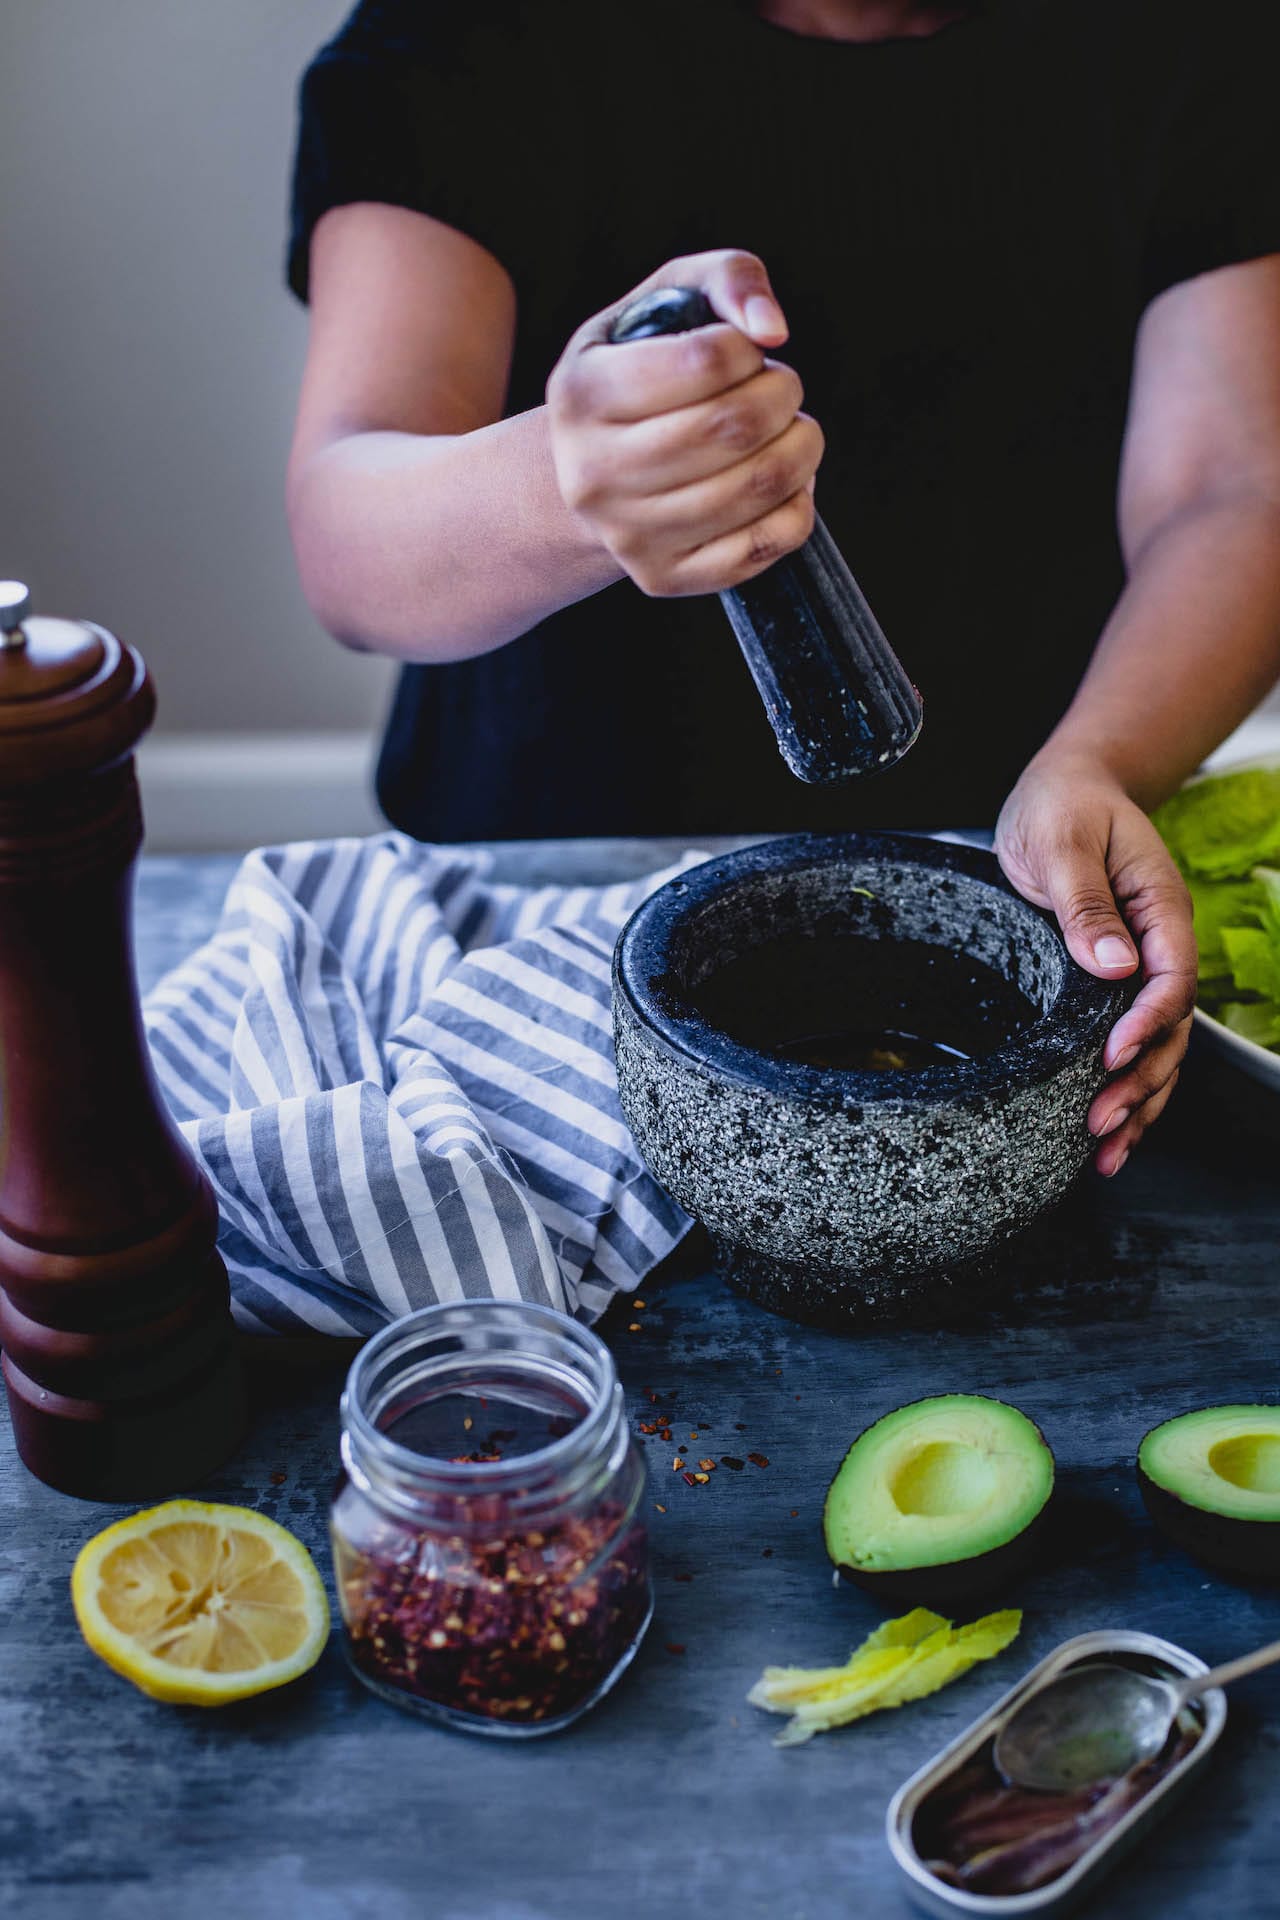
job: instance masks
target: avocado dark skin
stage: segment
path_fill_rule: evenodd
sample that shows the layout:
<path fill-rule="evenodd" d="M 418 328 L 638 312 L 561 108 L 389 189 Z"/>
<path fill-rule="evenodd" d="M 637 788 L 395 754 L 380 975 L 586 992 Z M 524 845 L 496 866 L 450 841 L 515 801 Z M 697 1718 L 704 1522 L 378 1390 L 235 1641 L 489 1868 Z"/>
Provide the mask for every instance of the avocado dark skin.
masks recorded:
<path fill-rule="evenodd" d="M 1171 1541 L 1200 1562 L 1220 1570 L 1271 1581 L 1280 1581 L 1280 1523 L 1248 1520 L 1217 1514 L 1195 1507 L 1155 1484 L 1139 1465 L 1136 1470 L 1140 1492 L 1149 1515 L 1156 1527 Z"/>
<path fill-rule="evenodd" d="M 1007 1590 L 1008 1584 L 1028 1570 L 1041 1551 L 1051 1500 L 1024 1531 L 996 1549 L 960 1560 L 925 1567 L 882 1572 L 863 1571 L 843 1564 L 837 1569 L 843 1578 L 883 1602 L 943 1611 Z"/>

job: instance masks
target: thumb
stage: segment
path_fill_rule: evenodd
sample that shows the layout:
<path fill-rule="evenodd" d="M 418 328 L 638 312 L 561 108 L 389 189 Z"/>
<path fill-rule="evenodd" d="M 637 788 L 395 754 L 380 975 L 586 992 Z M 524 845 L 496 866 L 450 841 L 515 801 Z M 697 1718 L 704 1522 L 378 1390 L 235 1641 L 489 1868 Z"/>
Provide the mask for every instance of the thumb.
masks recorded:
<path fill-rule="evenodd" d="M 788 327 L 763 262 L 753 254 L 738 250 L 727 250 L 707 257 L 702 289 L 721 318 L 736 326 L 759 346 L 779 346 L 787 339 Z"/>
<path fill-rule="evenodd" d="M 1138 951 L 1118 909 L 1101 853 L 1075 848 L 1062 848 L 1050 854 L 1043 884 L 1071 956 L 1088 971 L 1102 978 L 1122 978 L 1134 972 L 1139 962 Z"/>

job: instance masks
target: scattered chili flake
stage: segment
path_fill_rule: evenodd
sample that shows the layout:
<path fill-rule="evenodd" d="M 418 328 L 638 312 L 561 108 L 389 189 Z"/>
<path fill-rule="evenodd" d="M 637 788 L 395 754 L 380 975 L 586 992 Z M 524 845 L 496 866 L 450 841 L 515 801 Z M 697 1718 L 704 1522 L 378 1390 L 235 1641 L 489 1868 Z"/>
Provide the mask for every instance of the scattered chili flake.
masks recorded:
<path fill-rule="evenodd" d="M 734 1471 L 741 1471 L 744 1466 L 744 1462 L 741 1458 L 731 1455 L 721 1456 L 721 1465 Z"/>
<path fill-rule="evenodd" d="M 704 1485 L 709 1483 L 709 1474 L 700 1470 L 693 1475 L 694 1482 L 700 1485 Z"/>
<path fill-rule="evenodd" d="M 700 1469 L 708 1473 L 715 1470 L 715 1463 L 714 1459 L 708 1457 L 699 1459 L 698 1465 Z"/>
<path fill-rule="evenodd" d="M 677 1454 L 673 1460 L 673 1471 L 680 1471 L 684 1466 L 684 1458 Z"/>
<path fill-rule="evenodd" d="M 672 1439 L 671 1428 L 664 1426 L 659 1429 L 659 1437 L 666 1443 L 670 1443 Z"/>
<path fill-rule="evenodd" d="M 762 1557 L 773 1557 L 774 1550 L 771 1548 L 765 1548 L 762 1552 Z"/>
<path fill-rule="evenodd" d="M 287 1476 L 283 1471 L 276 1470 L 270 1473 L 269 1478 L 272 1485 L 279 1486 L 285 1483 Z"/>
<path fill-rule="evenodd" d="M 681 1583 L 691 1583 L 695 1576 L 690 1572 L 677 1573 L 672 1576 L 675 1581 Z"/>
<path fill-rule="evenodd" d="M 790 1517 L 799 1517 L 799 1509 L 790 1509 Z"/>
<path fill-rule="evenodd" d="M 797 1393 L 794 1397 L 796 1402 L 801 1402 L 801 1395 Z"/>
<path fill-rule="evenodd" d="M 748 1452 L 747 1459 L 760 1468 L 767 1468 L 770 1463 L 768 1457 L 759 1452 Z"/>
<path fill-rule="evenodd" d="M 698 1436 L 698 1430 L 692 1430 L 690 1434 L 690 1439 L 695 1441 Z"/>
<path fill-rule="evenodd" d="M 646 1435 L 652 1435 L 657 1431 L 655 1423 L 641 1422 L 638 1429 L 641 1434 Z"/>
<path fill-rule="evenodd" d="M 745 1423 L 735 1423 L 735 1431 L 743 1432 L 747 1430 Z"/>
<path fill-rule="evenodd" d="M 654 1504 L 657 1511 L 665 1514 L 667 1510 L 665 1506 L 660 1503 L 655 1502 Z"/>
<path fill-rule="evenodd" d="M 688 1486 L 693 1487 L 696 1483 L 696 1479 L 693 1473 L 686 1471 L 681 1475 Z"/>
<path fill-rule="evenodd" d="M 686 1648 L 684 1644 L 680 1643 L 670 1643 L 665 1643 L 665 1650 L 670 1654 L 674 1656 L 681 1656 L 685 1654 Z"/>
<path fill-rule="evenodd" d="M 650 1403 L 657 1403 L 659 1396 L 653 1389 L 644 1389 L 645 1396 Z"/>

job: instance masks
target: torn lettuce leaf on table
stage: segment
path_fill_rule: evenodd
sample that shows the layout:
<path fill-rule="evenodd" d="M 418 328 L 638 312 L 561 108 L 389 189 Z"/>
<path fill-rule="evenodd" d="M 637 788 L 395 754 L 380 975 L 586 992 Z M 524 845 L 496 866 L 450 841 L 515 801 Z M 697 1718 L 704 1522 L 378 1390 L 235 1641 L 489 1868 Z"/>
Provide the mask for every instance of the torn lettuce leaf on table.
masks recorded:
<path fill-rule="evenodd" d="M 843 1665 L 824 1668 L 768 1667 L 747 1696 L 749 1703 L 768 1711 L 791 1716 L 774 1743 L 782 1747 L 802 1743 L 820 1732 L 936 1692 L 977 1663 L 1003 1651 L 1019 1633 L 1022 1616 L 1018 1610 L 997 1611 L 958 1629 L 943 1617 L 919 1607 L 901 1618 L 887 1621 L 866 1638 Z"/>

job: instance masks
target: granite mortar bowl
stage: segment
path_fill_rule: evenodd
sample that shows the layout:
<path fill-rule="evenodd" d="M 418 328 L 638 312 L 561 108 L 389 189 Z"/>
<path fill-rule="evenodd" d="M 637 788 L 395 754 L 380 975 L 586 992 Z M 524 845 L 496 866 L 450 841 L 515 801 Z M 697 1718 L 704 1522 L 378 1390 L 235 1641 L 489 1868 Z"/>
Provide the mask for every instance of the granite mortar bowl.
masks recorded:
<path fill-rule="evenodd" d="M 896 834 L 776 839 L 715 858 L 665 884 L 637 910 L 619 937 L 612 974 L 620 1104 L 645 1161 L 661 1183 L 715 1238 L 722 1268 L 740 1291 L 792 1317 L 834 1327 L 946 1318 L 987 1296 L 999 1282 L 1001 1249 L 1064 1195 L 1091 1156 L 1086 1111 L 1105 1078 L 1102 1047 L 1131 990 L 1093 978 L 1070 959 L 1053 922 L 1006 883 L 993 856 L 983 850 Z M 912 1070 L 818 1063 L 776 1051 L 776 1035 L 830 1029 L 833 995 L 867 1009 L 868 1027 L 907 1026 L 911 979 L 928 980 L 930 967 L 944 973 L 952 1004 L 928 1012 L 988 1046 Z"/>

